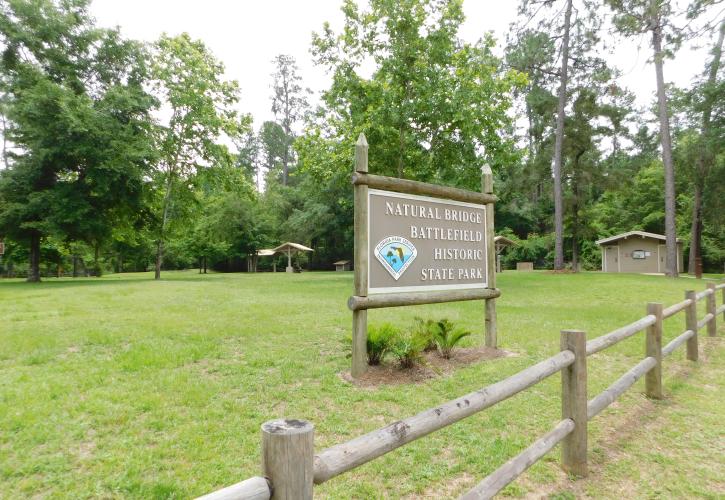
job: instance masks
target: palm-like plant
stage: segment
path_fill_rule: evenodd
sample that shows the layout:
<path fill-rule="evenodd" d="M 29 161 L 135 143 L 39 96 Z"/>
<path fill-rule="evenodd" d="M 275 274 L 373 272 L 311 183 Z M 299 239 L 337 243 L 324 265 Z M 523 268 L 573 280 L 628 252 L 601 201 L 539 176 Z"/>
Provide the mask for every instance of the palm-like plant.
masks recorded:
<path fill-rule="evenodd" d="M 394 326 L 388 323 L 377 326 L 370 326 L 367 338 L 367 353 L 369 365 L 379 365 L 383 359 L 386 353 L 390 350 L 391 344 L 399 334 L 399 330 Z"/>
<path fill-rule="evenodd" d="M 433 320 L 429 319 L 425 320 L 419 317 L 415 317 L 411 329 L 412 335 L 420 339 L 424 346 L 424 351 L 429 351 L 436 350 L 437 346 L 435 340 L 435 332 L 437 329 L 437 323 Z"/>
<path fill-rule="evenodd" d="M 389 349 L 391 353 L 398 361 L 399 366 L 404 369 L 411 368 L 422 360 L 422 355 L 425 344 L 425 340 L 409 332 L 400 332 L 392 341 Z"/>
<path fill-rule="evenodd" d="M 443 319 L 435 323 L 434 331 L 434 340 L 441 356 L 446 359 L 450 359 L 453 349 L 460 341 L 462 339 L 472 334 L 472 332 L 464 330 L 460 328 L 455 328 L 453 323 L 447 319 Z"/>

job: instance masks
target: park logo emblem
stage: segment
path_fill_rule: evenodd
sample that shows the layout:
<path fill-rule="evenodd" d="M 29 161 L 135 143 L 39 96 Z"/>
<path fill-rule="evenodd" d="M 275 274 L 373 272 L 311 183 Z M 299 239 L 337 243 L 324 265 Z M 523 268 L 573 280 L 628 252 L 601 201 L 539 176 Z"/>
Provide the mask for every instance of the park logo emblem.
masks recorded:
<path fill-rule="evenodd" d="M 400 278 L 417 256 L 417 248 L 408 240 L 399 236 L 388 236 L 379 242 L 375 248 L 374 254 L 379 261 L 388 272 L 396 281 Z"/>

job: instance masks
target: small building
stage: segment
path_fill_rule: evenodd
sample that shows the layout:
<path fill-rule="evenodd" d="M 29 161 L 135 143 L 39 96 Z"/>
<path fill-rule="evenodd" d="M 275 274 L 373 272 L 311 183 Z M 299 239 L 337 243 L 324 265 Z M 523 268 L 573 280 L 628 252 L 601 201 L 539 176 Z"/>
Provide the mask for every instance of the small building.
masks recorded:
<path fill-rule="evenodd" d="M 271 250 L 275 253 L 287 254 L 288 263 L 286 268 L 286 272 L 291 273 L 295 271 L 292 265 L 292 255 L 301 252 L 313 252 L 313 249 L 297 243 L 287 242 Z"/>
<path fill-rule="evenodd" d="M 666 236 L 642 231 L 631 231 L 595 241 L 602 248 L 602 271 L 613 273 L 664 273 L 666 258 Z M 682 242 L 677 238 L 677 260 L 678 272 L 682 272 L 683 264 Z"/>
<path fill-rule="evenodd" d="M 350 261 L 348 260 L 341 260 L 334 263 L 335 269 L 337 272 L 348 271 L 350 270 Z"/>
<path fill-rule="evenodd" d="M 516 245 L 514 241 L 503 236 L 494 236 L 495 251 L 496 255 L 496 272 L 499 273 L 503 272 L 501 261 L 501 253 L 509 247 Z"/>

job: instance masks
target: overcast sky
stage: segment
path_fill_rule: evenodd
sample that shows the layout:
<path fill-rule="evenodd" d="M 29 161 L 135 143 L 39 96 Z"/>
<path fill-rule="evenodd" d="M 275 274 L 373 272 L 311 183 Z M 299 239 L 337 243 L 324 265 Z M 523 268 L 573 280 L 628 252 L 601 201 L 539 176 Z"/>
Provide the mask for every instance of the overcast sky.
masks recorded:
<path fill-rule="evenodd" d="M 153 42 L 163 31 L 173 35 L 184 32 L 202 40 L 225 65 L 227 77 L 238 80 L 242 90 L 240 111 L 252 113 L 257 126 L 271 117 L 270 86 L 273 67 L 271 61 L 278 54 L 289 54 L 296 58 L 305 85 L 317 93 L 329 86 L 329 79 L 323 68 L 315 67 L 309 52 L 312 31 L 320 31 L 324 21 L 329 21 L 336 33 L 342 25 L 343 17 L 340 11 L 341 0 L 275 0 L 253 1 L 226 0 L 94 0 L 91 9 L 99 25 L 107 27 L 120 26 L 126 37 Z M 501 54 L 507 30 L 516 16 L 517 0 L 464 0 L 464 8 L 467 19 L 460 33 L 462 39 L 474 42 L 487 31 L 493 31 L 498 41 L 497 52 Z M 654 69 L 648 62 L 650 51 L 648 38 L 642 38 L 640 51 L 635 42 L 616 43 L 616 51 L 609 59 L 624 72 L 621 84 L 637 93 L 638 105 L 647 106 L 653 102 L 655 85 Z M 685 48 L 679 52 L 677 58 L 665 64 L 665 79 L 685 87 L 697 73 L 702 72 L 708 51 Z"/>

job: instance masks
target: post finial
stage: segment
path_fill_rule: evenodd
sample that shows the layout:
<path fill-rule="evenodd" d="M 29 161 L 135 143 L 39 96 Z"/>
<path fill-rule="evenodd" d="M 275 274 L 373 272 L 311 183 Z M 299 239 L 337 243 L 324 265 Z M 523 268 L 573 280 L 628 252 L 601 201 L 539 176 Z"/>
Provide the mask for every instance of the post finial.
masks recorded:
<path fill-rule="evenodd" d="M 493 192 L 493 175 L 492 170 L 489 164 L 485 163 L 481 168 L 482 192 L 490 194 L 494 193 Z"/>
<path fill-rule="evenodd" d="M 361 132 L 356 143 L 355 148 L 355 166 L 354 168 L 356 172 L 367 173 L 368 171 L 368 144 L 365 135 Z"/>

